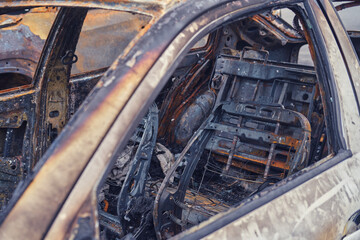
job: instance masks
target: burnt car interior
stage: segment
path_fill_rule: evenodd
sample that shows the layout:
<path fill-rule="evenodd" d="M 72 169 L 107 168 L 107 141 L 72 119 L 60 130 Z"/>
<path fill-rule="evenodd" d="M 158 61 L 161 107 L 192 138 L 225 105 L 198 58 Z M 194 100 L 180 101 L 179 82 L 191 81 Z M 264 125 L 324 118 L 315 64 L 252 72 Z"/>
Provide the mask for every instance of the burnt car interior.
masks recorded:
<path fill-rule="evenodd" d="M 217 214 L 237 205 L 242 201 L 281 180 L 333 153 L 333 149 L 328 137 L 330 133 L 326 126 L 322 90 L 314 67 L 298 64 L 299 49 L 306 44 L 306 30 L 296 9 L 281 9 L 291 16 L 292 24 L 280 17 L 281 11 L 271 11 L 234 21 L 219 28 L 206 35 L 207 42 L 204 46 L 192 48 L 180 64 L 137 128 L 124 150 L 118 154 L 115 163 L 105 181 L 99 188 L 99 217 L 102 237 L 110 239 L 131 236 L 136 239 L 155 238 L 161 239 L 171 237 Z"/>
<path fill-rule="evenodd" d="M 269 10 L 240 19 L 234 19 L 205 35 L 201 43 L 192 48 L 178 66 L 138 126 L 124 149 L 116 155 L 108 174 L 98 189 L 98 211 L 101 239 L 120 239 L 125 236 L 137 239 L 162 239 L 171 237 L 239 204 L 244 200 L 257 194 L 266 188 L 325 158 L 336 155 L 325 101 L 327 93 L 317 71 L 318 61 L 315 57 L 309 27 L 304 19 L 307 15 L 299 8 L 295 6 Z M 28 75 L 8 75 L 0 80 L 14 83 L 8 86 L 1 84 L 0 145 L 1 160 L 0 165 L 1 206 L 5 207 L 18 183 L 30 172 L 39 158 L 56 138 L 71 117 L 81 105 L 107 69 L 103 68 L 71 76 L 71 67 L 80 57 L 74 53 L 78 38 L 68 38 L 60 31 L 65 40 L 54 47 L 62 60 L 48 60 L 48 66 L 55 70 L 41 73 L 55 80 L 44 83 L 33 82 Z M 37 96 L 37 105 L 33 95 L 17 96 L 18 86 L 42 85 L 43 93 Z M 66 21 L 80 22 L 70 29 L 75 36 L 80 33 L 86 10 L 78 10 L 79 15 L 69 17 Z M 304 45 L 309 47 L 308 61 L 313 61 L 313 66 L 299 64 L 299 51 Z M 62 50 L 61 44 L 70 46 L 67 51 Z M 40 120 L 34 116 L 41 111 Z"/>

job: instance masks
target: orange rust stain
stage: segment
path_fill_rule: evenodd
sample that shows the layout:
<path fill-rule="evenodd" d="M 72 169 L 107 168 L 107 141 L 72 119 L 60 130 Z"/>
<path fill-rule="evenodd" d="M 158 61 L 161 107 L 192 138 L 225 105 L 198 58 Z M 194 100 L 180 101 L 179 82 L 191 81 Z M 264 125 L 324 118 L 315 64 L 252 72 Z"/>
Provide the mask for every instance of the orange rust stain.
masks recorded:
<path fill-rule="evenodd" d="M 25 85 L 17 87 L 7 89 L 1 90 L 0 89 L 0 94 L 11 92 L 19 90 L 26 89 L 33 87 L 33 85 L 31 84 L 27 84 L 29 85 Z M 11 100 L 11 98 L 13 96 L 9 96 Z M 16 97 L 18 97 L 17 94 Z"/>
<path fill-rule="evenodd" d="M 1 97 L 0 95 L 0 101 L 6 101 L 17 98 L 22 96 L 29 95 L 33 94 L 36 90 L 35 89 L 31 89 L 31 90 L 25 92 L 21 92 L 10 95 L 8 95 Z M 0 93 L 3 93 L 9 91 L 7 90 L 3 90 L 5 91 Z M 22 88 L 20 87 L 19 87 L 20 89 Z"/>
<path fill-rule="evenodd" d="M 103 199 L 104 205 L 105 203 L 104 210 L 106 213 L 108 211 L 109 203 L 106 199 L 104 201 Z"/>
<path fill-rule="evenodd" d="M 280 24 L 278 24 L 272 20 L 272 16 L 267 17 L 265 16 L 260 17 L 259 15 L 256 15 L 252 17 L 252 20 L 261 24 L 263 24 L 267 26 L 273 33 L 276 33 L 278 29 L 279 30 L 283 33 L 289 37 L 294 38 L 301 39 L 301 37 L 300 36 L 295 34 L 295 32 L 293 32 L 287 29 L 286 28 L 284 25 Z M 266 21 L 262 18 L 265 18 L 267 21 Z M 275 24 L 276 26 L 272 25 Z M 270 22 L 267 22 L 268 20 Z"/>
<path fill-rule="evenodd" d="M 245 160 L 257 163 L 264 165 L 266 165 L 266 160 L 263 161 L 261 160 L 250 158 L 243 156 L 239 156 L 241 155 L 234 154 L 234 158 L 236 158 Z M 273 160 L 272 162 L 271 160 L 271 166 L 274 167 L 283 169 L 288 170 L 289 168 L 288 164 L 280 161 Z M 216 152 L 217 152 L 224 155 L 229 155 L 229 153 L 225 151 L 220 150 L 216 150 Z"/>
<path fill-rule="evenodd" d="M 252 172 L 260 174 L 264 173 L 264 167 L 257 166 L 251 165 L 248 164 L 250 163 L 245 163 L 237 161 L 232 161 L 232 163 L 231 165 L 236 167 L 239 168 Z M 217 161 L 221 162 L 226 164 L 227 162 L 227 158 L 220 157 L 213 154 Z"/>

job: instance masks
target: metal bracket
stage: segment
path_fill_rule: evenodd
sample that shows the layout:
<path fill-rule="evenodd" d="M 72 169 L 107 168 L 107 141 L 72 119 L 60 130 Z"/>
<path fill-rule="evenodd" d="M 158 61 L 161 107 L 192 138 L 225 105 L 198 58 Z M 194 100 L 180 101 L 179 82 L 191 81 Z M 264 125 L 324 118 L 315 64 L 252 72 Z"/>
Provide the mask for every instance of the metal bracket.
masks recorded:
<path fill-rule="evenodd" d="M 76 56 L 72 50 L 68 50 L 64 56 L 63 56 L 61 60 L 64 65 L 68 65 L 76 63 L 78 60 L 77 54 Z"/>

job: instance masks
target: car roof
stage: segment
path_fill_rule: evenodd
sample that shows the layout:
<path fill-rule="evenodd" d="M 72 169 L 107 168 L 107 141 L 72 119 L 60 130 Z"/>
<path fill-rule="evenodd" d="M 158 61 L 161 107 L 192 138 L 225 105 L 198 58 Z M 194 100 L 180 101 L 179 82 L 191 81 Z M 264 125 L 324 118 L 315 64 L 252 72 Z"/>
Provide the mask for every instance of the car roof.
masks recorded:
<path fill-rule="evenodd" d="M 129 0 L 125 1 L 117 0 L 15 0 L 11 1 L 5 0 L 0 0 L 0 8 L 4 8 L 13 7 L 22 8 L 42 6 L 74 7 L 75 6 L 80 7 L 95 8 L 99 8 L 117 10 L 133 12 L 149 15 L 155 16 L 159 16 L 164 14 L 167 10 L 175 5 L 186 1 L 184 0 Z"/>

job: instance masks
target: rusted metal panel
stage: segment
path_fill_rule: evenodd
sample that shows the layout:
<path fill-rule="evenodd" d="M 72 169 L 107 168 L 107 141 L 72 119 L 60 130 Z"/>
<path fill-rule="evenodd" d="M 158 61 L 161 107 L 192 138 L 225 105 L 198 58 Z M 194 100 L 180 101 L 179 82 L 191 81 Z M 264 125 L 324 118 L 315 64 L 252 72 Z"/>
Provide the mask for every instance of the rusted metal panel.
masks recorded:
<path fill-rule="evenodd" d="M 1 28 L 1 40 L 0 44 L 4 47 L 0 54 L 1 63 L 1 73 L 5 73 L 10 72 L 23 74 L 30 78 L 32 78 L 34 74 L 36 67 L 37 62 L 40 57 L 41 52 L 46 36 L 43 39 L 37 35 L 34 35 L 31 31 L 29 27 L 30 23 L 26 20 L 27 18 L 20 16 L 16 16 L 19 18 L 18 23 L 15 23 L 15 26 L 10 26 L 6 28 Z M 10 19 L 10 15 L 3 15 L 1 20 L 6 21 Z"/>

